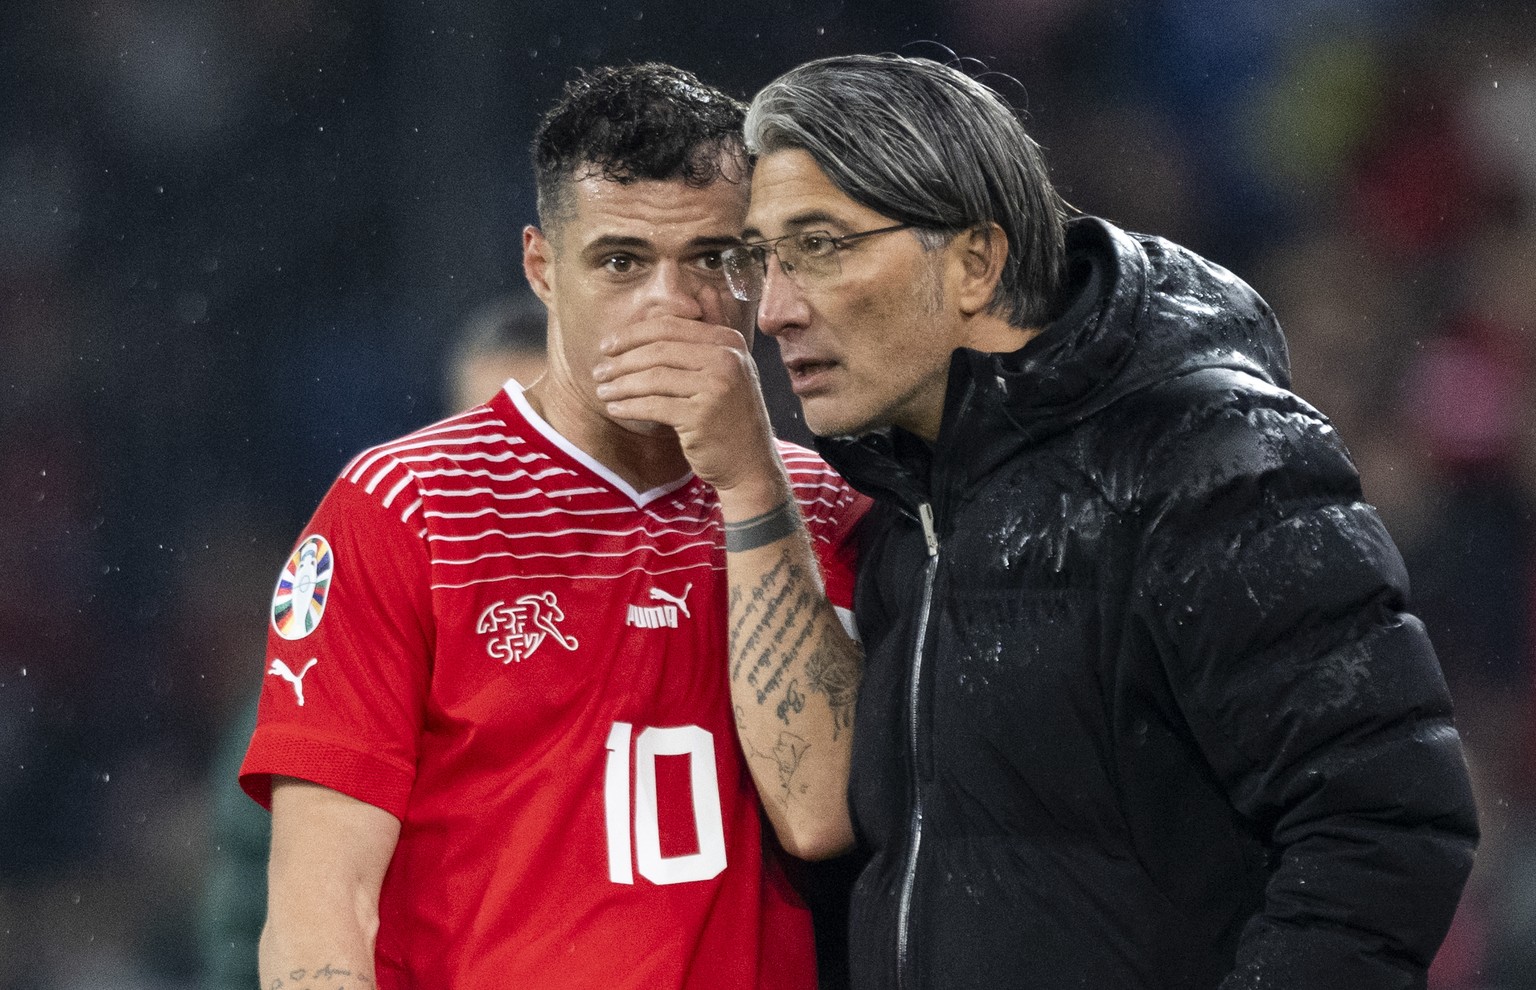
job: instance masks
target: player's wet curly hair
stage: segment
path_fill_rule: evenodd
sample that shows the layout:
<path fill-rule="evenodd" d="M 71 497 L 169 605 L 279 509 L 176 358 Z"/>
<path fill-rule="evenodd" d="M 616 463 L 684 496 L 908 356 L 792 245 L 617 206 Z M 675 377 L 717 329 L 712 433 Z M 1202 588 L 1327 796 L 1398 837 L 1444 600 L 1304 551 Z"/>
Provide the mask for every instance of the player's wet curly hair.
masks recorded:
<path fill-rule="evenodd" d="M 635 65 L 598 68 L 566 83 L 561 100 L 542 118 L 531 146 L 540 222 L 547 232 L 566 218 L 571 208 L 570 183 L 591 176 L 618 182 L 681 179 L 692 186 L 705 186 L 720 177 L 742 182 L 747 170 L 742 133 L 746 105 L 699 81 L 693 74 L 665 63 L 650 62 Z"/>

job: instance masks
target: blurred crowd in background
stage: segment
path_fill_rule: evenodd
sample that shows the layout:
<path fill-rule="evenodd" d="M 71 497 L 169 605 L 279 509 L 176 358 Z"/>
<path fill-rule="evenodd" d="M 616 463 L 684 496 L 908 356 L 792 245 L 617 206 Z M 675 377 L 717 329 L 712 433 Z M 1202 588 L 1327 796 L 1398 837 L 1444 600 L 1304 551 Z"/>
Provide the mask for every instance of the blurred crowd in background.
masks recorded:
<path fill-rule="evenodd" d="M 247 887 L 221 872 L 235 840 L 213 829 L 216 809 L 247 804 L 220 758 L 263 674 L 265 621 L 275 578 L 309 512 L 352 452 L 430 422 L 465 402 L 463 361 L 487 340 L 486 322 L 527 322 L 519 231 L 535 218 L 526 147 L 537 116 L 580 66 L 658 58 L 686 67 L 743 99 L 792 63 L 853 50 L 964 58 L 1021 111 L 1075 208 L 1182 242 L 1237 271 L 1271 301 L 1289 335 L 1297 390 L 1337 424 L 1410 567 L 1417 609 L 1437 643 L 1479 786 L 1484 843 L 1459 916 L 1431 977 L 1435 990 L 1509 990 L 1536 986 L 1536 3 L 1466 0 L 808 0 L 534 3 L 501 0 L 71 0 L 0 8 L 0 661 L 0 990 L 166 990 L 214 985 L 223 937 L 198 937 L 211 905 Z M 806 436 L 760 341 L 777 426 L 794 440 Z"/>

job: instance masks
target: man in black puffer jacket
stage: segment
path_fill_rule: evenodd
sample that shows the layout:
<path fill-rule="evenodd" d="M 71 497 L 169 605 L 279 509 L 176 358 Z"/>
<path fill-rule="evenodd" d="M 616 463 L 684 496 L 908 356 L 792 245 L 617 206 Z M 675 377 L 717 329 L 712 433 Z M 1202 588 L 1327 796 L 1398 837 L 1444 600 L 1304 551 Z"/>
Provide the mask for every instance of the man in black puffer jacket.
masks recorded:
<path fill-rule="evenodd" d="M 851 732 L 838 731 L 839 707 L 802 704 L 827 662 L 795 658 L 737 714 L 744 739 L 779 724 L 779 787 L 763 787 L 765 800 L 798 813 L 775 818 L 786 847 L 806 856 L 830 855 L 855 842 L 871 856 L 852 897 L 851 964 L 855 988 L 1174 990 L 1421 988 L 1471 865 L 1478 827 L 1448 691 L 1423 627 L 1407 610 L 1405 569 L 1328 420 L 1290 391 L 1285 345 L 1272 311 L 1242 280 L 1179 246 L 1086 217 L 1067 221 L 1033 142 L 994 93 L 958 71 L 923 59 L 860 56 L 820 60 L 787 73 L 756 96 L 746 126 L 756 165 L 746 247 L 724 253 L 737 296 L 757 300 L 825 457 L 875 502 L 854 612 L 866 653 Z M 812 801 L 817 785 L 846 774 L 847 801 Z"/>

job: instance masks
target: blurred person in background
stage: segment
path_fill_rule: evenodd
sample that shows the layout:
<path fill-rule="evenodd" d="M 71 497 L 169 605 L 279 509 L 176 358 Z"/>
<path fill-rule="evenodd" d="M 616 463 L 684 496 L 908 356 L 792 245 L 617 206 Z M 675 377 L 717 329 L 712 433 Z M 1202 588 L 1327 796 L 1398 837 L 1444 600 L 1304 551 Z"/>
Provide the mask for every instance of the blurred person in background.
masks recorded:
<path fill-rule="evenodd" d="M 808 914 L 763 843 L 759 803 L 734 735 L 725 665 L 727 588 L 761 580 L 740 551 L 770 536 L 795 544 L 801 583 L 811 589 L 799 626 L 813 645 L 830 635 L 848 638 L 830 603 L 849 604 L 852 528 L 866 505 L 810 452 L 773 441 L 748 354 L 752 309 L 731 296 L 720 263 L 745 221 L 748 168 L 740 138 L 743 106 L 670 65 L 601 69 L 570 84 L 533 140 L 541 225 L 524 231 L 524 273 L 548 311 L 548 370 L 525 390 L 515 383 L 469 411 L 358 456 L 332 488 L 299 540 L 274 596 L 264 690 L 240 782 L 273 812 L 268 914 L 260 949 L 263 986 L 375 981 L 380 987 L 812 987 L 815 970 Z M 806 517 L 739 518 L 763 485 L 807 507 Z M 616 354 L 637 371 L 615 395 L 593 378 Z"/>
<path fill-rule="evenodd" d="M 801 762 L 795 782 L 831 799 L 795 818 L 813 825 L 781 840 L 808 856 L 860 843 L 874 854 L 855 887 L 850 932 L 853 987 L 1377 988 L 1422 986 L 1471 866 L 1478 831 L 1468 772 L 1436 653 L 1407 605 L 1404 566 L 1330 423 L 1290 391 L 1285 342 L 1270 307 L 1233 274 L 1179 246 L 1086 216 L 1068 220 L 1036 145 L 1000 98 L 964 73 L 925 59 L 856 56 L 811 62 L 777 79 L 752 101 L 746 139 L 756 161 L 745 246 L 725 254 L 737 296 L 759 300 L 759 327 L 775 337 L 821 453 L 874 500 L 854 611 L 867 648 L 853 730 Z M 782 690 L 746 707 L 739 722 L 749 752 L 773 736 Z M 795 732 L 816 734 L 829 712 L 806 710 Z M 764 800 L 800 800 L 782 784 Z"/>
<path fill-rule="evenodd" d="M 485 401 L 513 379 L 525 388 L 539 377 L 545 366 L 545 309 L 536 297 L 526 292 L 492 300 L 476 308 L 463 323 L 458 337 L 449 352 L 445 385 L 451 412 L 461 412 Z"/>

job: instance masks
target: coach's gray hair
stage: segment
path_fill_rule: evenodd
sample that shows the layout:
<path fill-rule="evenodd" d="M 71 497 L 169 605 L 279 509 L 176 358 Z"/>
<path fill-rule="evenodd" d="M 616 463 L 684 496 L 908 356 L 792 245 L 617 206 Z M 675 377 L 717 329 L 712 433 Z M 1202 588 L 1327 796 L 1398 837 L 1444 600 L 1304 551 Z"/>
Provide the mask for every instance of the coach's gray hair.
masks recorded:
<path fill-rule="evenodd" d="M 748 151 L 754 156 L 796 147 L 809 153 L 833 184 L 855 201 L 899 222 L 914 224 L 925 246 L 938 247 L 960 232 L 994 221 L 1008 237 L 1008 258 L 989 311 L 1020 327 L 1041 327 L 1049 320 L 1063 262 L 1065 205 L 1051 184 L 1040 149 L 1006 103 L 985 85 L 956 69 L 928 59 L 886 55 L 851 55 L 821 59 L 794 68 L 767 85 L 751 102 L 744 126 Z"/>

